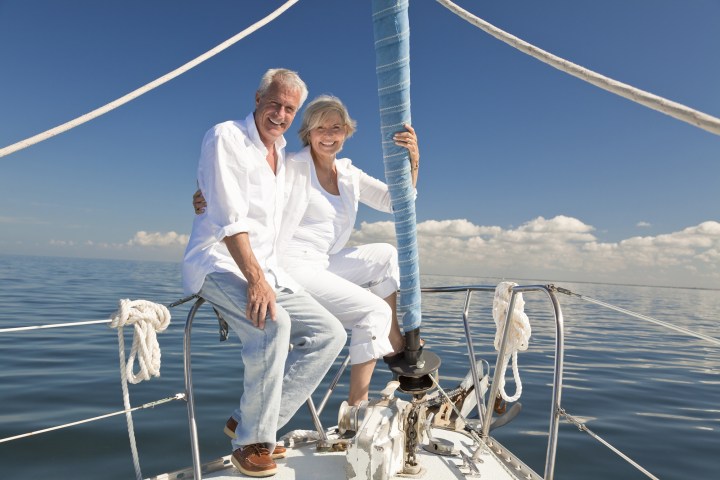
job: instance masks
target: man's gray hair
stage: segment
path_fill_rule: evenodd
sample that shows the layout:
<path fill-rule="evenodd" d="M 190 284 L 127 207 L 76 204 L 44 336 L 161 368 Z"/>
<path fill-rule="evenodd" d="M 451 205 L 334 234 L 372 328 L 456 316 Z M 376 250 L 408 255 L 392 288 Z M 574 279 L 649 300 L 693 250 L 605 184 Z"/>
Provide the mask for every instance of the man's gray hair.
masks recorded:
<path fill-rule="evenodd" d="M 308 95 L 308 89 L 305 83 L 300 77 L 297 72 L 286 69 L 278 68 L 270 69 L 262 76 L 257 92 L 261 97 L 265 95 L 271 84 L 275 82 L 290 89 L 299 91 L 301 95 L 300 103 L 298 107 L 302 106 Z"/>

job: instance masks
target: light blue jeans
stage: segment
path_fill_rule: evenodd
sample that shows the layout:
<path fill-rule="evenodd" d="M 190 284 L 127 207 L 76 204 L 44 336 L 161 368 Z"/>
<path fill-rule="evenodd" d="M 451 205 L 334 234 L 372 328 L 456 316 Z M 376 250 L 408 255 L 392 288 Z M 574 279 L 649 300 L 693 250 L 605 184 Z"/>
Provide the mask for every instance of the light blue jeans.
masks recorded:
<path fill-rule="evenodd" d="M 287 423 L 317 387 L 344 346 L 347 335 L 340 321 L 332 315 L 305 292 L 291 293 L 286 290 L 276 292 L 276 321 L 268 319 L 263 330 L 252 325 L 245 317 L 247 293 L 247 283 L 235 274 L 224 272 L 216 272 L 207 275 L 199 294 L 218 309 L 241 341 L 244 368 L 243 391 L 239 407 L 232 415 L 239 422 L 236 431 L 237 438 L 232 441 L 233 450 L 252 443 L 265 443 L 272 452 L 276 441 L 276 432 Z"/>

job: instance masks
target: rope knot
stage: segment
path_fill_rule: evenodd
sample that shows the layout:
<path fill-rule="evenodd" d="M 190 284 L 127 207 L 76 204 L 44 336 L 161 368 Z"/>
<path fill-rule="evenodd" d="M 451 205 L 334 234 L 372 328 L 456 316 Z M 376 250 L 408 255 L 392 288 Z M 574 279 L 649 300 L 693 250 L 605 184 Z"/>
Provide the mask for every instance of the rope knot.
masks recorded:
<path fill-rule="evenodd" d="M 112 317 L 110 326 L 118 329 L 120 348 L 121 362 L 124 357 L 124 350 L 123 327 L 131 325 L 134 327 L 134 334 L 133 343 L 128 361 L 124 371 L 129 382 L 135 384 L 160 374 L 161 354 L 156 334 L 165 330 L 169 326 L 171 315 L 165 306 L 144 300 L 137 300 L 121 299 L 119 303 L 119 308 Z M 136 357 L 138 361 L 139 373 L 134 373 L 134 365 Z"/>
<path fill-rule="evenodd" d="M 524 311 L 525 303 L 521 293 L 517 292 L 511 314 L 506 349 L 504 358 L 500 359 L 501 365 L 499 366 L 501 373 L 499 379 L 501 396 L 507 402 L 513 402 L 519 399 L 522 392 L 522 386 L 517 365 L 517 352 L 527 350 L 531 333 L 530 321 Z M 501 282 L 496 288 L 493 303 L 493 316 L 496 326 L 496 332 L 494 343 L 496 350 L 500 350 L 501 342 L 509 307 L 513 287 L 518 285 L 512 282 Z M 513 374 L 517 392 L 511 398 L 505 391 L 505 374 L 510 356 L 512 358 Z"/>

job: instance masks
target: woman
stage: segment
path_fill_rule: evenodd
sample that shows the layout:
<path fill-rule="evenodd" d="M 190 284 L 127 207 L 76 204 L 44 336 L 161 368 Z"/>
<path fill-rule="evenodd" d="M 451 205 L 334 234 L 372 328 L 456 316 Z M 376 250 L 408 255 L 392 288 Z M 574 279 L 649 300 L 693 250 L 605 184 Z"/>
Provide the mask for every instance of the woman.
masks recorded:
<path fill-rule="evenodd" d="M 299 132 L 300 139 L 305 147 L 288 161 L 288 171 L 296 161 L 311 165 L 311 189 L 304 215 L 293 236 L 280 256 L 281 266 L 317 300 L 352 331 L 350 347 L 351 369 L 349 404 L 356 405 L 367 399 L 370 380 L 377 358 L 403 349 L 403 338 L 394 315 L 395 300 L 399 279 L 396 249 L 388 244 L 371 244 L 343 249 L 354 227 L 359 202 L 381 211 L 391 212 L 391 204 L 387 186 L 382 182 L 369 176 L 353 165 L 348 158 L 336 158 L 346 141 L 355 132 L 356 124 L 338 98 L 322 95 L 306 106 Z M 407 126 L 407 131 L 394 135 L 395 144 L 409 148 L 413 186 L 417 180 L 419 157 L 416 135 L 412 127 Z"/>
<path fill-rule="evenodd" d="M 287 159 L 286 185 L 291 189 L 307 183 L 307 193 L 303 198 L 304 205 L 293 205 L 290 210 L 298 213 L 296 218 L 283 218 L 288 238 L 278 238 L 281 266 L 320 303 L 352 331 L 350 347 L 351 376 L 348 403 L 353 406 L 368 398 L 370 379 L 378 358 L 404 350 L 404 340 L 397 322 L 395 308 L 399 277 L 396 249 L 392 245 L 380 243 L 344 248 L 354 226 L 359 202 L 381 211 L 392 212 L 388 186 L 352 165 L 350 159 L 337 157 L 345 142 L 355 132 L 356 124 L 339 98 L 323 95 L 310 102 L 304 112 L 299 135 L 305 148 Z M 419 154 L 415 130 L 406 124 L 407 131 L 395 133 L 394 143 L 409 150 L 413 188 L 417 181 Z M 202 197 L 195 197 L 196 213 L 204 207 Z"/>

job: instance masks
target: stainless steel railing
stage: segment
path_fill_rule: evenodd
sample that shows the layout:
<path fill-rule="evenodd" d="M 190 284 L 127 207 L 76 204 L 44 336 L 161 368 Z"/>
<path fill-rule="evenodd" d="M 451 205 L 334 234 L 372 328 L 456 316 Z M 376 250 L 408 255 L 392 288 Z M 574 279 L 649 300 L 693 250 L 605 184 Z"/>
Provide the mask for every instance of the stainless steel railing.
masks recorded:
<path fill-rule="evenodd" d="M 423 288 L 422 293 L 434 293 L 465 292 L 466 296 L 463 311 L 463 322 L 475 389 L 479 416 L 482 420 L 482 438 L 488 438 L 493 409 L 493 403 L 498 393 L 500 369 L 498 367 L 505 355 L 509 334 L 510 323 L 509 318 L 512 312 L 517 293 L 544 292 L 550 301 L 555 323 L 555 359 L 551 409 L 549 424 L 549 431 L 544 474 L 544 480 L 553 480 L 556 458 L 559 422 L 561 414 L 561 401 L 563 380 L 564 332 L 563 314 L 552 285 L 530 285 L 513 287 L 510 303 L 501 342 L 501 346 L 497 356 L 491 388 L 486 405 L 481 397 L 480 380 L 477 376 L 477 360 L 475 355 L 473 341 L 469 326 L 469 314 L 472 292 L 494 292 L 497 286 L 469 286 L 437 287 Z"/>

